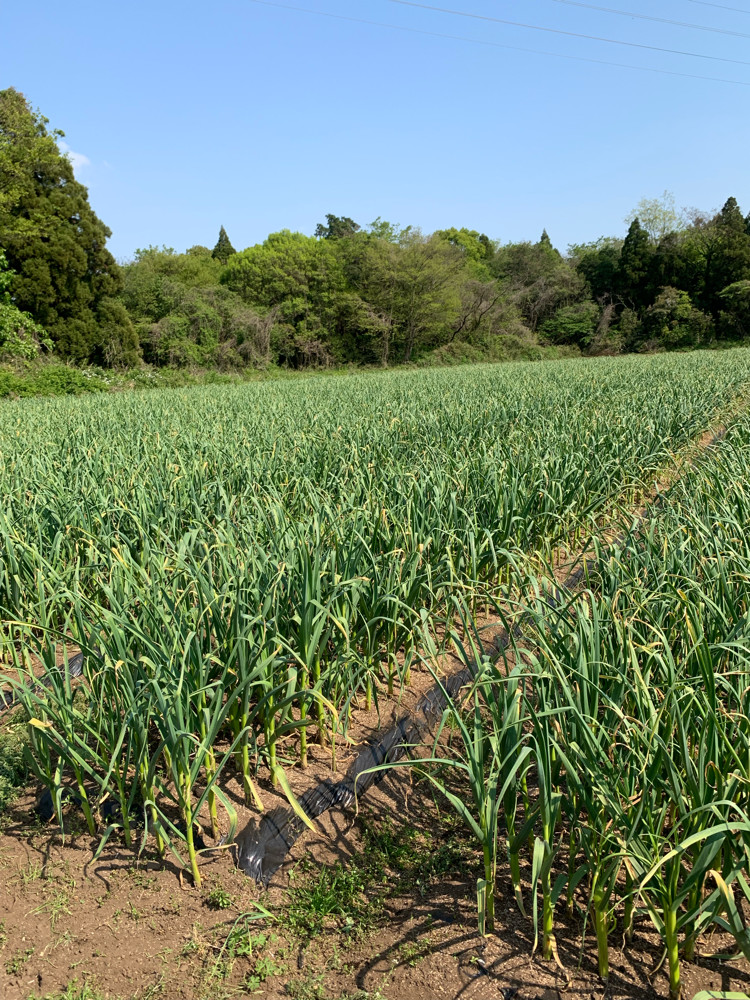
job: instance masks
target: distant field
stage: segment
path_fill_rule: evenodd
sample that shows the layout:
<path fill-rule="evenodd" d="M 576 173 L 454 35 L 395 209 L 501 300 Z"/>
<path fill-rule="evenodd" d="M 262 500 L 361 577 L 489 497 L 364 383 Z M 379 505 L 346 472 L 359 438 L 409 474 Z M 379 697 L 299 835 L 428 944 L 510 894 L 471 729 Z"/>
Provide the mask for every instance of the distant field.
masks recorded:
<path fill-rule="evenodd" d="M 595 820 L 578 820 L 589 786 L 565 741 L 568 737 L 591 764 L 618 740 L 613 698 L 640 714 L 667 712 L 645 697 L 657 672 L 652 662 L 641 688 L 626 673 L 648 655 L 649 626 L 628 646 L 618 629 L 586 659 L 583 623 L 597 610 L 602 634 L 620 614 L 629 627 L 676 587 L 664 580 L 679 569 L 680 556 L 658 571 L 668 549 L 631 540 L 631 576 L 600 564 L 601 609 L 590 601 L 552 627 L 549 607 L 533 603 L 534 588 L 546 586 L 540 566 L 563 544 L 574 548 L 598 530 L 596 517 L 638 505 L 679 451 L 714 423 L 740 410 L 750 392 L 750 350 L 364 374 L 54 400 L 21 400 L 0 405 L 0 604 L 7 671 L 32 722 L 28 728 L 37 779 L 49 789 L 59 818 L 63 785 L 75 788 L 90 834 L 136 846 L 144 819 L 157 852 L 178 854 L 200 884 L 196 821 L 216 837 L 234 827 L 235 808 L 223 789 L 228 774 L 236 774 L 250 808 L 261 807 L 257 775 L 269 774 L 285 792 L 292 766 L 307 763 L 311 740 L 331 748 L 348 731 L 354 712 L 398 695 L 433 637 L 444 635 L 459 608 L 468 622 L 480 603 L 525 600 L 521 621 L 536 682 L 519 708 L 517 676 L 509 688 L 502 661 L 476 687 L 476 739 L 457 760 L 474 764 L 475 819 L 463 816 L 485 849 L 482 925 L 490 926 L 498 844 L 507 839 L 512 881 L 520 899 L 519 848 L 531 838 L 532 894 L 540 893 L 539 934 L 545 955 L 551 955 L 552 911 L 566 885 L 590 890 L 601 964 L 608 935 L 633 896 L 614 894 L 617 879 L 642 879 L 650 864 L 644 831 L 630 867 L 627 847 L 594 835 Z M 711 876 L 705 874 L 674 906 L 689 953 L 704 926 L 696 913 Z M 684 514 L 664 523 L 671 545 L 683 530 L 686 561 L 698 517 L 683 491 Z M 706 707 L 688 708 L 687 760 L 702 752 L 718 760 L 716 747 L 692 750 L 694 728 L 706 725 Z M 83 650 L 83 681 L 75 685 L 53 667 L 75 649 Z M 738 442 L 730 479 L 710 479 L 743 498 L 746 469 Z M 666 887 L 657 904 L 642 890 L 672 950 L 678 933 L 663 914 Z M 581 847 L 620 859 L 576 874 Z M 719 841 L 706 821 L 683 827 L 702 846 Z M 648 768 L 664 768 L 644 751 L 644 769 L 632 777 L 628 795 L 640 795 Z M 659 619 L 663 634 L 691 612 L 688 600 Z M 538 728 L 546 712 L 549 719 L 580 717 L 579 729 Z M 719 847 L 708 860 L 731 882 L 741 868 L 722 870 Z M 696 608 L 716 599 L 694 583 Z M 603 677 L 610 666 L 619 679 L 610 695 Z M 568 854 L 560 855 L 562 829 L 572 831 Z M 590 807 L 607 830 L 601 797 Z M 34 687 L 33 677 L 46 670 L 50 688 Z M 690 572 L 699 581 L 701 556 L 693 553 Z M 661 785 L 652 812 L 673 793 Z M 695 495 L 707 496 L 706 479 L 695 479 Z M 700 809 L 712 811 L 712 795 L 706 788 Z M 668 812 L 657 836 L 677 820 Z M 612 596 L 632 591 L 630 605 Z M 750 823 L 738 804 L 737 823 Z M 660 734 L 666 748 L 678 738 Z"/>

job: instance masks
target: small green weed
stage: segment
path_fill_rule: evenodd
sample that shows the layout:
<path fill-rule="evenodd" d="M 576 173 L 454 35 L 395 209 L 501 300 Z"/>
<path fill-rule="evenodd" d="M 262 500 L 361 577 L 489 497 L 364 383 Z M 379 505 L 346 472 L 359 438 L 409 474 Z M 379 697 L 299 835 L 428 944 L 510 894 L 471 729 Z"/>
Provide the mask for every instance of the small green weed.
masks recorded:
<path fill-rule="evenodd" d="M 292 979 L 286 984 L 285 993 L 294 1000 L 386 1000 L 385 996 L 378 990 L 371 992 L 364 990 L 359 990 L 353 993 L 341 993 L 336 999 L 326 991 L 322 975 L 311 975 L 305 978 Z"/>
<path fill-rule="evenodd" d="M 108 995 L 89 985 L 79 985 L 77 980 L 73 980 L 64 991 L 57 992 L 40 997 L 35 994 L 31 995 L 27 1000 L 113 1000 Z"/>
<path fill-rule="evenodd" d="M 429 938 L 425 938 L 418 941 L 405 941 L 399 948 L 399 955 L 402 963 L 406 964 L 410 967 L 414 968 L 425 958 L 432 952 L 432 944 Z"/>
<path fill-rule="evenodd" d="M 12 728 L 0 732 L 0 817 L 6 812 L 22 788 L 28 783 L 30 776 L 25 757 L 25 749 L 27 741 L 20 729 Z"/>
<path fill-rule="evenodd" d="M 208 893 L 205 899 L 206 905 L 215 910 L 224 910 L 230 908 L 233 904 L 234 900 L 225 890 L 220 887 L 216 887 Z"/>
<path fill-rule="evenodd" d="M 251 966 L 245 977 L 244 988 L 250 992 L 255 992 L 266 979 L 283 974 L 286 970 L 284 945 L 277 934 L 254 930 L 253 925 L 254 915 L 244 914 L 235 922 L 208 971 L 209 981 L 224 980 L 230 975 L 237 959 L 245 959 Z"/>
<path fill-rule="evenodd" d="M 43 878 L 44 872 L 42 863 L 37 861 L 30 861 L 27 865 L 23 866 L 19 871 L 18 879 L 24 888 L 28 887 L 32 883 Z"/>
<path fill-rule="evenodd" d="M 329 997 L 325 989 L 322 975 L 312 975 L 307 977 L 293 979 L 288 982 L 285 987 L 286 994 L 294 1000 L 329 1000 Z"/>
<path fill-rule="evenodd" d="M 312 937 L 321 933 L 330 919 L 334 918 L 341 923 L 345 931 L 358 929 L 363 931 L 371 927 L 380 908 L 380 900 L 368 901 L 364 895 L 370 880 L 366 871 L 353 866 L 348 868 L 337 862 L 332 866 L 320 868 L 316 876 L 311 874 L 312 865 L 301 865 L 302 877 L 295 871 L 290 874 L 289 905 L 287 912 L 289 924 L 293 931 Z"/>
<path fill-rule="evenodd" d="M 69 915 L 72 913 L 68 907 L 69 899 L 69 895 L 65 888 L 57 886 L 45 886 L 45 892 L 46 898 L 44 902 L 30 912 L 34 914 L 48 913 L 51 927 L 54 931 L 57 922 L 63 914 Z"/>
<path fill-rule="evenodd" d="M 5 970 L 8 976 L 18 976 L 23 969 L 26 963 L 34 953 L 34 947 L 23 950 L 24 949 L 20 949 L 14 952 L 5 963 Z"/>

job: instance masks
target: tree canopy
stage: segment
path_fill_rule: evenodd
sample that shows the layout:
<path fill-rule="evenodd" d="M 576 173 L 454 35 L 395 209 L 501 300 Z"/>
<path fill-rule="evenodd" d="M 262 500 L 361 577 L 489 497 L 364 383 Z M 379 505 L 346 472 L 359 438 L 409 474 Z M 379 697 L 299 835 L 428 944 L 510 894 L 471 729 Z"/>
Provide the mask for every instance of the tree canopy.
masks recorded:
<path fill-rule="evenodd" d="M 112 304 L 122 289 L 120 270 L 105 244 L 111 232 L 91 209 L 86 188 L 75 179 L 70 159 L 61 153 L 56 142 L 64 133 L 47 131 L 47 120 L 33 110 L 23 95 L 11 88 L 0 92 L 0 246 L 4 249 L 12 276 L 10 291 L 14 305 L 44 327 L 60 355 L 79 360 L 94 358 L 106 362 L 116 359 L 132 364 L 138 360 L 136 334 L 126 312 Z"/>
<path fill-rule="evenodd" d="M 327 213 L 312 235 L 282 229 L 237 253 L 222 224 L 213 250 L 199 243 L 180 253 L 169 247 L 147 247 L 121 268 L 105 247 L 110 231 L 95 214 L 69 160 L 57 144 L 62 135 L 13 88 L 0 91 L 0 360 L 35 357 L 42 351 L 68 360 L 122 366 L 138 364 L 240 367 L 414 363 L 430 357 L 457 360 L 538 354 L 540 346 L 591 353 L 677 349 L 750 339 L 750 217 L 732 196 L 714 213 L 679 211 L 671 194 L 641 200 L 627 218 L 628 231 L 559 251 L 545 228 L 538 241 L 503 242 L 467 226 L 446 226 L 430 234 L 378 218 L 364 227 L 346 215 Z"/>

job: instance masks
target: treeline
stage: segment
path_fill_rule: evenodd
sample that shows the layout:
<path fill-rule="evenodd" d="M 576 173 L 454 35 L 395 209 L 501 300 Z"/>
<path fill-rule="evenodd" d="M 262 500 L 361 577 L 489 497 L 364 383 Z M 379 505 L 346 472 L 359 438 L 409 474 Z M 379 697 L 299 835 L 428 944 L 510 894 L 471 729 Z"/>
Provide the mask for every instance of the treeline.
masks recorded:
<path fill-rule="evenodd" d="M 193 246 L 184 253 L 153 247 L 136 252 L 134 261 L 119 267 L 105 246 L 110 230 L 97 218 L 56 141 L 62 136 L 12 88 L 0 93 L 0 360 L 52 352 L 60 358 L 118 368 L 141 364 L 235 368 L 278 365 L 296 368 L 350 363 L 387 365 L 431 357 L 448 360 L 501 357 L 536 343 L 598 354 L 692 347 L 750 338 L 750 222 L 732 197 L 716 215 L 680 215 L 668 198 L 640 203 L 624 239 L 609 237 L 559 253 L 544 232 L 539 241 L 504 244 L 474 230 L 451 228 L 430 234 L 378 220 L 363 228 L 350 218 L 329 215 L 312 236 L 282 230 L 259 244 L 236 253 L 223 226 L 215 247 Z"/>

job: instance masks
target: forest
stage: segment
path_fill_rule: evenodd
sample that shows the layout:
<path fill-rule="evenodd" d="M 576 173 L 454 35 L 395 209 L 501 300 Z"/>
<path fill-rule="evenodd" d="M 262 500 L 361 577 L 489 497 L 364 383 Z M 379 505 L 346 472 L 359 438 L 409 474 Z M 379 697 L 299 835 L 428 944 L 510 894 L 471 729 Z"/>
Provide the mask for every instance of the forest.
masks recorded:
<path fill-rule="evenodd" d="M 626 233 L 558 250 L 544 231 L 537 241 L 503 242 L 473 229 L 451 227 L 428 233 L 378 219 L 366 225 L 329 213 L 311 236 L 282 229 L 260 243 L 237 252 L 222 224 L 215 247 L 195 245 L 180 253 L 166 246 L 137 249 L 132 260 L 119 264 L 105 246 L 111 232 L 90 207 L 88 193 L 57 144 L 63 135 L 14 88 L 0 91 L 0 361 L 11 363 L 46 358 L 118 369 L 142 366 L 232 370 L 475 361 L 520 356 L 536 345 L 561 353 L 607 355 L 743 343 L 750 335 L 750 218 L 730 196 L 718 212 L 678 211 L 671 196 L 642 200 L 631 215 Z"/>

